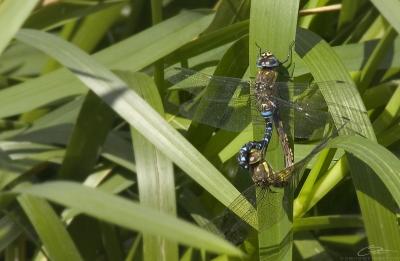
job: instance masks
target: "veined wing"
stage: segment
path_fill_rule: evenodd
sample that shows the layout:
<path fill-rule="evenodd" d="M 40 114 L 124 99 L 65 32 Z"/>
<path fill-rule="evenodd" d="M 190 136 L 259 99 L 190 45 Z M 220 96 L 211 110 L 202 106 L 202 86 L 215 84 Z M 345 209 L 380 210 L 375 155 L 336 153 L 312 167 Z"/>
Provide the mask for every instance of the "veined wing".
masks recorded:
<path fill-rule="evenodd" d="M 219 99 L 230 100 L 232 97 L 232 93 L 238 92 L 242 92 L 248 94 L 250 86 L 248 81 L 243 81 L 242 79 L 238 78 L 220 76 L 216 76 L 194 70 L 189 69 L 177 67 L 166 70 L 166 80 L 170 82 L 175 85 L 168 90 L 184 90 L 190 92 L 194 94 L 198 94 L 202 89 L 211 85 L 216 88 L 216 91 L 220 92 L 221 96 L 216 97 L 212 96 L 206 96 L 212 99 Z"/>
<path fill-rule="evenodd" d="M 351 133 L 358 134 L 362 133 L 362 129 L 367 126 L 363 119 L 367 116 L 367 112 L 356 108 L 351 108 L 344 105 L 324 103 L 323 98 L 321 102 L 314 100 L 296 100 L 290 101 L 279 98 L 275 98 L 275 101 L 279 109 L 279 115 L 283 122 L 286 124 L 290 123 L 294 128 L 294 135 L 299 138 L 322 137 L 319 135 L 315 135 L 318 130 L 322 135 L 328 129 L 330 129 L 337 125 L 346 123 L 344 128 Z"/>
<path fill-rule="evenodd" d="M 340 130 L 346 128 L 347 123 L 343 123 L 339 128 L 334 131 L 328 136 L 327 136 L 315 146 L 311 152 L 305 157 L 301 160 L 290 166 L 276 173 L 275 177 L 277 178 L 277 181 L 283 180 L 287 181 L 291 181 L 290 184 L 294 189 L 300 181 L 302 177 L 303 172 L 309 161 L 325 148 L 327 144 L 332 138 L 337 137 Z"/>
<path fill-rule="evenodd" d="M 251 228 L 247 223 L 257 223 L 259 227 L 259 230 L 269 228 L 278 222 L 284 216 L 285 212 L 290 211 L 290 206 L 292 199 L 294 189 L 301 176 L 301 174 L 308 163 L 314 156 L 325 148 L 330 139 L 337 136 L 339 129 L 330 135 L 324 138 L 322 142 L 318 143 L 315 147 L 305 158 L 291 166 L 275 173 L 274 174 L 278 184 L 282 179 L 296 181 L 296 182 L 288 184 L 288 189 L 283 192 L 282 189 L 271 186 L 270 190 L 265 187 L 260 187 L 253 185 L 247 189 L 237 198 L 230 204 L 228 208 L 223 214 L 212 220 L 212 224 L 220 229 L 220 232 L 228 239 L 232 242 L 237 242 L 244 239 L 249 231 Z M 245 200 L 251 203 L 254 207 L 254 209 L 248 209 L 241 218 L 237 217 L 231 210 L 233 209 L 237 210 L 242 206 Z M 266 220 L 261 221 L 257 221 L 257 214 L 256 209 L 261 207 L 267 209 L 270 215 Z M 338 129 L 344 128 L 346 126 L 344 125 Z M 292 179 L 293 177 L 297 177 L 297 179 Z"/>
<path fill-rule="evenodd" d="M 249 83 L 236 78 L 213 76 L 188 69 L 180 68 L 169 69 L 167 74 L 173 74 L 166 79 L 175 84 L 170 90 L 184 90 L 194 95 L 194 98 L 182 104 L 179 111 L 182 115 L 195 121 L 219 128 L 234 131 L 241 131 L 249 124 L 252 119 L 250 101 L 250 87 Z"/>
<path fill-rule="evenodd" d="M 183 68 L 174 68 L 167 71 L 170 76 L 166 79 L 176 85 L 169 90 L 184 90 L 192 93 L 197 94 L 210 85 L 214 85 L 215 92 L 205 92 L 203 98 L 212 101 L 238 103 L 246 102 L 250 93 L 250 87 L 253 83 L 238 78 L 215 76 L 189 69 Z M 321 90 L 328 92 L 335 89 L 335 93 L 340 93 L 343 104 L 347 104 L 350 100 L 355 98 L 359 93 L 354 89 L 351 84 L 346 82 L 337 80 L 322 82 L 295 82 L 290 80 L 283 82 L 275 82 L 274 86 L 278 89 L 278 98 L 297 101 L 306 100 L 309 105 L 316 109 L 325 107 L 326 103 Z M 340 105 L 344 107 L 350 107 L 347 105 Z M 340 106 L 339 103 L 334 105 Z"/>
<path fill-rule="evenodd" d="M 285 124 L 285 130 L 290 131 L 289 125 L 294 126 L 294 136 L 300 138 L 319 138 L 325 134 L 324 129 L 331 128 L 338 123 L 343 123 L 355 118 L 354 115 L 359 115 L 358 120 L 352 120 L 345 128 L 354 133 L 360 133 L 364 123 L 363 118 L 367 112 L 346 105 L 351 104 L 350 100 L 356 98 L 357 92 L 350 84 L 342 81 L 333 81 L 310 83 L 290 82 L 276 82 L 275 86 L 280 91 L 277 97 L 271 97 L 279 109 L 281 118 Z M 173 89 L 185 90 L 197 96 L 185 103 L 179 108 L 182 115 L 195 121 L 216 127 L 234 131 L 241 131 L 251 122 L 255 124 L 265 124 L 255 106 L 250 106 L 256 104 L 254 95 L 250 93 L 250 83 L 237 78 L 214 76 L 183 68 L 171 69 L 174 74 L 168 79 L 177 85 Z M 332 90 L 341 94 L 342 104 L 326 102 L 321 90 L 327 91 Z"/>
<path fill-rule="evenodd" d="M 241 195 L 234 200 L 222 214 L 213 219 L 203 227 L 215 232 L 215 228 L 218 228 L 218 234 L 223 236 L 228 240 L 235 244 L 241 244 L 248 234 L 249 233 L 256 230 L 250 226 L 249 223 L 254 224 L 258 224 L 256 208 L 261 206 L 271 214 L 266 221 L 262 222 L 264 230 L 278 222 L 283 216 L 288 207 L 289 201 L 285 194 L 276 192 L 274 187 L 272 192 L 267 188 L 258 187 L 254 184 L 241 193 Z M 243 215 L 239 217 L 231 210 L 235 208 L 235 212 L 243 206 L 246 200 L 252 204 L 254 208 L 245 210 Z"/>
<path fill-rule="evenodd" d="M 279 97 L 284 98 L 285 95 L 290 95 L 292 100 L 300 100 L 304 99 L 314 103 L 316 107 L 324 98 L 323 93 L 335 92 L 336 95 L 340 95 L 341 101 L 342 104 L 346 104 L 357 97 L 358 92 L 352 85 L 352 84 L 344 81 L 336 80 L 320 82 L 297 82 L 295 81 L 275 82 L 274 86 L 278 89 Z"/>
<path fill-rule="evenodd" d="M 288 81 L 290 82 L 276 82 L 274 86 L 278 89 L 279 95 L 273 98 L 280 111 L 281 119 L 286 123 L 291 123 L 295 137 L 302 138 L 309 138 L 315 136 L 320 137 L 320 135 L 326 127 L 333 127 L 347 122 L 345 129 L 350 130 L 351 133 L 361 133 L 361 131 L 366 124 L 364 120 L 366 115 L 366 111 L 352 106 L 354 100 L 359 95 L 356 89 L 349 83 L 342 81 L 332 81 L 308 83 Z M 333 95 L 340 98 L 341 103 L 336 103 L 329 100 Z M 321 132 L 316 136 L 316 130 Z"/>

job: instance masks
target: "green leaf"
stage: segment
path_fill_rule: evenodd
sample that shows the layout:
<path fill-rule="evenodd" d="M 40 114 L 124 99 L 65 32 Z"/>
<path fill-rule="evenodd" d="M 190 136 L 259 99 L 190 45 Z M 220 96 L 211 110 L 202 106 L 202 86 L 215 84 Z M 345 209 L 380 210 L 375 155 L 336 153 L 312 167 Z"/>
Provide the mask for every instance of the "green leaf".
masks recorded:
<path fill-rule="evenodd" d="M 111 7 L 120 3 L 116 1 L 103 1 L 96 4 L 88 2 L 75 3 L 73 2 L 69 3 L 64 1 L 65 2 L 56 2 L 52 4 L 44 6 L 35 12 L 26 20 L 24 24 L 24 28 L 38 29 L 43 30 L 50 30 L 76 20 L 80 18 L 100 11 Z M 120 2 L 126 1 L 125 0 L 121 0 Z"/>
<path fill-rule="evenodd" d="M 357 13 L 360 9 L 360 8 L 365 1 L 366 0 L 343 0 L 342 3 L 342 7 L 340 11 L 340 14 L 338 24 L 338 28 L 340 28 L 350 23 L 355 20 Z"/>
<path fill-rule="evenodd" d="M 44 54 L 37 50 L 21 43 L 15 42 L 8 47 L 1 55 L 0 64 L 0 72 L 5 76 L 10 78 L 17 77 L 24 77 L 27 75 L 37 75 L 41 72 L 41 68 L 42 68 L 46 60 L 46 58 Z"/>
<path fill-rule="evenodd" d="M 293 228 L 295 231 L 314 230 L 318 230 L 340 228 L 344 228 L 348 227 L 353 228 L 358 228 L 363 227 L 363 221 L 361 217 L 357 215 L 331 215 L 327 216 L 317 216 L 295 219 Z"/>
<path fill-rule="evenodd" d="M 93 92 L 89 92 L 83 104 L 67 147 L 65 156 L 59 174 L 63 179 L 78 180 L 82 180 L 91 172 L 97 161 L 99 152 L 115 119 L 115 113 L 98 97 Z M 96 132 L 92 131 L 95 126 Z"/>
<path fill-rule="evenodd" d="M 0 220 L 0 251 L 2 251 L 6 248 L 20 236 L 23 230 L 8 216 L 3 216 Z"/>
<path fill-rule="evenodd" d="M 204 249 L 217 253 L 224 253 L 236 256 L 242 256 L 242 252 L 229 243 L 215 235 L 201 229 L 184 221 L 163 213 L 116 196 L 71 182 L 50 182 L 45 184 L 14 188 L 14 192 L 40 197 L 47 199 L 67 207 L 73 208 L 86 214 L 100 219 L 126 228 L 164 237 L 182 244 Z"/>
<path fill-rule="evenodd" d="M 296 239 L 294 243 L 294 247 L 296 248 L 296 259 L 307 260 L 312 260 L 317 258 L 321 260 L 328 261 L 334 260 L 329 254 L 325 246 L 321 244 L 314 233 L 308 231 L 306 232 L 302 231 L 296 233 Z"/>
<path fill-rule="evenodd" d="M 103 169 L 91 175 L 87 178 L 83 184 L 103 191 L 111 194 L 117 194 L 132 186 L 134 182 L 125 178 L 118 174 L 112 174 L 112 176 L 108 178 L 110 175 L 111 169 Z M 65 223 L 70 224 L 77 215 L 82 214 L 74 209 L 66 209 L 61 214 L 62 218 Z M 102 180 L 108 177 L 105 181 Z M 100 184 L 98 183 L 103 182 Z"/>
<path fill-rule="evenodd" d="M 121 13 L 124 6 L 126 6 L 126 2 L 118 5 L 111 6 L 94 14 L 87 16 L 80 24 L 78 30 L 74 34 L 71 42 L 85 51 L 91 53 L 94 49 L 109 31 L 111 26 L 113 26 L 121 17 Z"/>
<path fill-rule="evenodd" d="M 108 104 L 124 119 L 188 174 L 192 178 L 217 198 L 222 203 L 227 206 L 235 199 L 241 195 L 237 189 L 230 184 L 218 170 L 199 153 L 195 150 L 191 144 L 185 139 L 174 129 L 155 111 L 141 98 L 134 92 L 128 89 L 125 83 L 112 73 L 92 59 L 86 54 L 62 40 L 49 34 L 31 30 L 23 30 L 17 36 L 19 40 L 32 45 L 50 54 L 62 64 L 70 69 L 83 82 L 104 101 Z M 238 213 L 240 216 L 247 211 L 243 212 Z M 253 207 L 248 203 L 248 208 Z"/>
<path fill-rule="evenodd" d="M 66 229 L 53 209 L 45 200 L 28 195 L 22 195 L 18 197 L 18 201 L 27 216 L 31 222 L 44 245 L 49 257 L 54 260 L 83 260 Z M 26 190 L 29 186 L 25 186 Z"/>
<path fill-rule="evenodd" d="M 260 51 L 257 46 L 258 44 L 262 49 L 271 51 L 280 61 L 284 61 L 286 58 L 296 35 L 297 22 L 299 6 L 299 1 L 267 1 L 260 0 L 251 2 L 250 21 L 249 31 L 250 35 L 249 50 L 250 73 L 253 77 L 256 73 L 256 60 Z M 289 210 L 286 217 L 282 218 L 278 223 L 269 229 L 260 230 L 258 235 L 259 245 L 260 260 L 274 259 L 285 260 L 291 260 L 292 254 L 291 210 Z M 271 152 L 270 148 L 278 147 L 278 137 L 274 136 L 267 152 L 268 156 L 268 162 L 276 168 L 281 169 L 282 165 L 283 152 L 279 149 Z M 263 208 L 257 208 L 259 227 L 263 226 L 261 222 L 268 222 L 268 219 L 275 219 L 274 214 L 278 213 L 286 210 L 280 209 L 276 210 L 276 213 L 271 213 L 268 208 L 269 204 L 257 204 L 265 207 Z M 283 197 L 284 191 L 280 191 L 274 195 L 274 201 Z M 255 137 L 260 138 L 256 135 L 265 131 L 263 128 L 258 129 L 260 130 L 255 129 Z M 271 251 L 263 251 L 263 249 L 269 250 Z"/>
<path fill-rule="evenodd" d="M 222 1 L 218 3 L 218 8 L 214 19 L 210 25 L 207 29 L 207 32 L 213 31 L 229 27 L 229 25 L 234 24 L 239 21 L 243 20 L 248 19 L 251 1 L 249 0 L 240 0 L 238 1 Z"/>
<path fill-rule="evenodd" d="M 379 134 L 377 135 L 381 134 L 381 132 L 397 122 L 400 116 L 400 105 L 398 101 L 400 100 L 400 89 L 398 85 L 394 92 L 391 98 L 387 102 L 385 108 L 381 114 L 376 118 L 373 124 L 375 131 Z"/>
<path fill-rule="evenodd" d="M 374 5 L 391 25 L 393 27 L 394 27 L 397 32 L 400 33 L 400 18 L 399 16 L 400 8 L 399 4 L 397 0 L 389 0 L 383 1 L 375 0 L 371 0 L 371 1 Z"/>
<path fill-rule="evenodd" d="M 135 158 L 139 195 L 141 205 L 151 207 L 165 213 L 176 216 L 176 203 L 175 188 L 173 166 L 172 162 L 135 129 L 131 127 L 131 133 Z M 135 73 L 118 71 L 117 74 L 123 80 L 135 91 L 141 96 L 160 114 L 164 113 L 162 101 L 154 82 L 148 75 L 141 73 Z M 178 260 L 178 246 L 173 242 L 168 241 L 162 238 L 144 234 L 143 237 L 143 250 L 147 260 Z M 158 248 L 161 251 L 153 251 Z"/>
<path fill-rule="evenodd" d="M 0 149 L 0 189 L 4 188 L 15 180 L 20 176 L 21 172 L 25 171 L 28 169 L 25 164 L 20 164 L 17 162 L 11 160 L 11 159 L 3 149 Z"/>
<path fill-rule="evenodd" d="M 343 136 L 335 138 L 327 146 L 332 147 L 341 148 L 353 154 L 368 165 L 376 174 L 385 185 L 386 188 L 398 205 L 400 205 L 400 160 L 392 153 L 382 146 L 365 138 L 358 136 Z M 381 204 L 388 203 L 386 202 L 381 202 Z"/>
<path fill-rule="evenodd" d="M 213 16 L 198 12 L 184 12 L 180 14 L 138 34 L 116 44 L 109 48 L 94 55 L 95 59 L 113 69 L 119 69 L 124 70 L 128 68 L 133 71 L 140 70 L 156 61 L 191 40 L 197 35 L 207 26 Z M 0 117 L 5 117 L 17 114 L 31 110 L 63 98 L 85 93 L 87 90 L 84 85 L 75 78 L 65 69 L 60 69 L 53 72 L 21 84 L 0 91 Z"/>
<path fill-rule="evenodd" d="M 379 65 L 384 58 L 384 54 L 386 54 L 389 48 L 392 44 L 397 34 L 393 28 L 389 26 L 386 30 L 385 34 L 379 41 L 377 45 L 374 49 L 371 55 L 368 59 L 366 63 L 361 72 L 359 84 L 358 84 L 361 91 L 363 92 L 371 83 Z"/>
<path fill-rule="evenodd" d="M 121 242 L 119 241 L 118 232 L 115 226 L 105 222 L 100 222 L 100 228 L 103 240 L 103 244 L 107 247 L 105 249 L 107 254 L 107 258 L 110 260 L 123 260 L 124 253 L 123 252 L 122 246 L 120 244 Z"/>
<path fill-rule="evenodd" d="M 5 0 L 0 2 L 0 30 L 1 34 L 0 45 L 0 54 L 2 53 L 8 44 L 12 39 L 30 13 L 39 1 L 37 0 L 26 1 L 24 0 Z"/>
<path fill-rule="evenodd" d="M 386 249 L 400 250 L 396 244 L 400 239 L 400 235 L 397 229 L 397 219 L 394 213 L 376 200 L 387 194 L 387 189 L 382 183 L 378 182 L 374 173 L 365 164 L 352 157 L 348 158 L 354 185 L 357 191 L 357 195 L 365 222 L 365 226 L 370 245 L 378 245 Z M 316 81 L 342 80 L 351 83 L 351 79 L 344 65 L 330 47 L 321 38 L 310 32 L 305 30 L 300 30 L 301 34 L 298 34 L 296 47 L 299 54 L 312 73 Z M 354 110 L 346 116 L 354 121 L 363 123 L 359 126 L 354 125 L 350 126 L 366 137 L 372 140 L 376 139 L 372 128 L 367 116 Z M 341 93 L 336 93 L 332 90 L 322 90 L 327 101 L 336 104 L 343 104 L 364 111 L 364 105 L 358 95 L 353 96 L 351 100 L 346 101 Z M 325 183 L 334 185 L 329 178 L 328 176 Z M 339 115 L 345 111 L 339 111 L 334 112 Z M 391 199 L 384 199 L 389 203 Z M 382 224 L 379 228 L 375 224 Z M 330 190 L 322 190 L 326 193 Z M 338 122 L 338 127 L 342 124 Z M 341 175 L 343 178 L 343 171 Z M 322 177 L 320 180 L 322 184 Z"/>

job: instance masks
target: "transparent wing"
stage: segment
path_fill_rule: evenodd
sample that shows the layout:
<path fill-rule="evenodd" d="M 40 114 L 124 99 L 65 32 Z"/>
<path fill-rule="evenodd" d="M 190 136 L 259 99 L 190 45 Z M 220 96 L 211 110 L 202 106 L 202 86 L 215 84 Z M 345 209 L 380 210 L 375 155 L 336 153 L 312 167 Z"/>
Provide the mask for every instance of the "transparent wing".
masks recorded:
<path fill-rule="evenodd" d="M 325 148 L 327 144 L 332 138 L 337 137 L 340 130 L 346 128 L 347 123 L 343 123 L 340 127 L 336 129 L 328 136 L 324 137 L 322 141 L 319 142 L 307 156 L 302 159 L 291 166 L 287 167 L 284 169 L 276 173 L 275 178 L 279 181 L 283 180 L 289 183 L 293 187 L 291 188 L 295 188 L 300 181 L 302 177 L 303 172 L 305 168 L 311 159 Z"/>
<path fill-rule="evenodd" d="M 288 134 L 291 125 L 293 129 L 294 136 L 298 138 L 308 138 L 318 139 L 326 136 L 326 134 L 338 124 L 349 123 L 343 128 L 355 134 L 360 134 L 365 124 L 362 117 L 366 116 L 366 112 L 360 111 L 357 112 L 358 118 L 353 117 L 354 113 L 348 110 L 339 112 L 340 114 L 329 112 L 327 108 L 324 110 L 318 110 L 310 108 L 304 109 L 307 105 L 301 106 L 297 106 L 294 103 L 292 107 L 282 106 L 292 102 L 284 101 L 280 101 L 280 105 L 278 114 L 283 123 L 283 124 Z M 353 118 L 351 121 L 350 118 Z"/>
<path fill-rule="evenodd" d="M 255 124 L 265 124 L 255 106 L 251 106 L 256 100 L 254 96 L 250 94 L 250 83 L 237 78 L 213 76 L 188 69 L 180 68 L 175 68 L 172 75 L 168 80 L 176 85 L 171 89 L 180 90 L 185 90 L 195 95 L 195 98 L 183 104 L 179 110 L 182 115 L 195 121 L 219 128 L 235 131 L 242 131 L 251 121 Z M 279 96 L 270 97 L 279 109 L 280 118 L 287 123 L 291 123 L 294 130 L 295 137 L 306 138 L 315 135 L 316 131 L 323 132 L 327 127 L 333 127 L 335 123 L 348 121 L 355 114 L 366 114 L 366 112 L 349 106 L 326 102 L 320 90 L 334 90 L 341 94 L 344 104 L 349 104 L 350 100 L 355 98 L 357 93 L 349 83 L 338 81 L 330 81 L 314 83 L 276 82 L 275 86 L 279 91 Z M 352 124 L 348 124 L 346 128 L 357 130 L 364 124 L 360 116 L 360 121 L 354 120 Z M 286 130 L 289 131 L 289 126 L 285 126 Z"/>
<path fill-rule="evenodd" d="M 232 98 L 228 94 L 234 92 L 238 89 L 244 89 L 248 94 L 249 86 L 249 82 L 243 80 L 238 78 L 227 77 L 219 76 L 215 76 L 189 69 L 185 68 L 176 68 L 171 68 L 166 71 L 166 80 L 170 82 L 175 85 L 169 90 L 184 90 L 196 94 L 202 89 L 206 87 L 211 84 L 215 84 L 215 86 L 222 95 L 217 97 L 210 96 L 209 99 L 217 99 L 221 101 L 228 101 Z M 227 94 L 225 96 L 222 94 Z"/>
<path fill-rule="evenodd" d="M 168 90 L 184 90 L 194 95 L 194 99 L 188 101 L 182 104 L 179 110 L 182 115 L 195 121 L 219 128 L 234 131 L 241 131 L 251 122 L 250 87 L 249 83 L 236 78 L 222 77 L 212 76 L 189 69 L 179 68 L 169 69 L 167 74 L 173 74 L 166 79 L 176 85 Z"/>
<path fill-rule="evenodd" d="M 215 232 L 215 228 L 217 228 L 218 234 L 235 244 L 241 244 L 247 237 L 251 233 L 256 231 L 249 224 L 258 224 L 256 207 L 261 207 L 264 209 L 268 209 L 269 214 L 267 219 L 261 223 L 263 229 L 270 227 L 278 222 L 283 216 L 289 204 L 289 201 L 287 197 L 282 197 L 282 193 L 274 191 L 275 187 L 270 190 L 267 188 L 263 188 L 253 185 L 248 188 L 225 209 L 222 214 L 213 219 L 203 227 L 209 230 Z M 232 209 L 239 210 L 244 204 L 245 199 L 255 207 L 252 209 L 246 209 L 243 216 L 239 217 L 230 210 Z"/>

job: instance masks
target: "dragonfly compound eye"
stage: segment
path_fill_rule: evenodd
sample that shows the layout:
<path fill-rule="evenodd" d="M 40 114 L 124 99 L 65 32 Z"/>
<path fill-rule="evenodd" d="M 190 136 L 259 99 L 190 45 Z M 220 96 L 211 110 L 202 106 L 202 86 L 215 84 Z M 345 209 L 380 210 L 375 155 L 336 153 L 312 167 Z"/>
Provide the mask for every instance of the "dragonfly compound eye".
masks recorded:
<path fill-rule="evenodd" d="M 265 53 L 264 53 L 258 58 L 257 63 L 257 67 L 261 69 L 275 68 L 276 67 L 280 66 L 279 62 L 276 57 L 269 52 Z"/>

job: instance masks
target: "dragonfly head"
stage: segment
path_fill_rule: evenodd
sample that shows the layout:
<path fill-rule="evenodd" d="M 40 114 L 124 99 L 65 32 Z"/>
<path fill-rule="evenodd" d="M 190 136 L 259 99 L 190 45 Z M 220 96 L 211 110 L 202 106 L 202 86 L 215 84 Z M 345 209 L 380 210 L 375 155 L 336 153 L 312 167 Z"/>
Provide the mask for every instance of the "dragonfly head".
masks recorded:
<path fill-rule="evenodd" d="M 280 64 L 278 60 L 271 52 L 267 51 L 260 54 L 260 56 L 259 56 L 256 64 L 258 69 L 270 69 L 274 68 L 279 67 Z"/>

